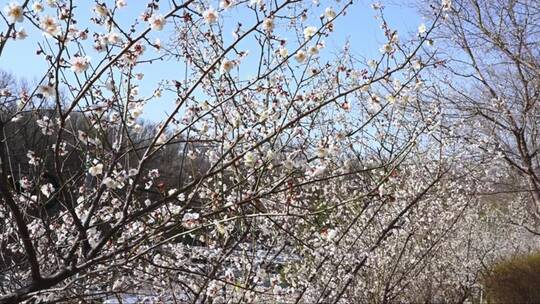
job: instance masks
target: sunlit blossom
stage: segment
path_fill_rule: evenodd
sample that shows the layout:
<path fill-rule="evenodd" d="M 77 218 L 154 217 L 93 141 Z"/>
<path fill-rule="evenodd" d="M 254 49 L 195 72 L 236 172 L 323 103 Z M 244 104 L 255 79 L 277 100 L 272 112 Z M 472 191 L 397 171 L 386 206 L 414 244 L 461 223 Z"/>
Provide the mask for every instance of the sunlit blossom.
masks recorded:
<path fill-rule="evenodd" d="M 218 12 L 211 7 L 209 8 L 203 12 L 203 17 L 208 24 L 211 24 L 217 22 L 218 16 Z"/>
<path fill-rule="evenodd" d="M 4 9 L 5 12 L 8 18 L 11 22 L 23 22 L 24 18 L 24 14 L 22 6 L 17 2 L 10 2 Z"/>
<path fill-rule="evenodd" d="M 228 9 L 234 4 L 234 0 L 221 0 L 220 5 L 220 7 L 224 9 Z"/>
<path fill-rule="evenodd" d="M 41 29 L 45 31 L 48 35 L 54 36 L 58 34 L 60 30 L 60 28 L 58 24 L 56 19 L 50 16 L 46 16 L 41 19 L 40 26 L 41 24 Z"/>
<path fill-rule="evenodd" d="M 121 8 L 126 7 L 127 5 L 127 1 L 125 0 L 116 0 L 116 7 Z"/>
<path fill-rule="evenodd" d="M 40 192 L 48 199 L 55 190 L 52 184 L 48 183 L 46 184 L 41 186 L 40 188 Z"/>
<path fill-rule="evenodd" d="M 267 18 L 263 21 L 262 26 L 262 28 L 264 31 L 271 32 L 273 31 L 275 26 L 273 18 Z"/>
<path fill-rule="evenodd" d="M 40 13 L 44 11 L 44 8 L 41 2 L 37 1 L 32 4 L 32 10 L 36 13 Z"/>
<path fill-rule="evenodd" d="M 150 25 L 153 30 L 161 31 L 166 23 L 166 21 L 163 15 L 155 14 L 149 19 L 149 21 Z"/>
<path fill-rule="evenodd" d="M 422 23 L 418 28 L 418 32 L 421 34 L 424 34 L 426 32 L 426 28 L 425 24 Z"/>
<path fill-rule="evenodd" d="M 110 32 L 107 36 L 107 42 L 111 44 L 116 44 L 121 42 L 121 38 L 119 34 L 116 32 Z"/>
<path fill-rule="evenodd" d="M 289 53 L 288 55 L 288 51 L 285 47 L 281 47 L 279 50 L 279 55 L 284 58 L 288 57 Z"/>
<path fill-rule="evenodd" d="M 313 26 L 309 26 L 305 28 L 303 34 L 304 32 L 304 37 L 306 40 L 309 39 L 314 36 L 317 31 L 317 28 Z"/>
<path fill-rule="evenodd" d="M 325 18 L 326 16 L 327 20 L 331 20 L 335 18 L 336 18 L 337 14 L 336 13 L 332 7 L 327 7 L 325 10 Z"/>
<path fill-rule="evenodd" d="M 224 60 L 221 65 L 220 68 L 220 72 L 223 73 L 229 73 L 235 65 L 234 61 L 228 60 Z"/>
<path fill-rule="evenodd" d="M 97 15 L 102 16 L 106 16 L 108 15 L 108 11 L 105 5 L 103 4 L 96 4 L 96 6 L 94 8 L 94 13 L 95 11 Z"/>
<path fill-rule="evenodd" d="M 16 33 L 16 39 L 19 40 L 23 40 L 27 38 L 28 36 L 27 32 L 23 29 L 19 29 Z"/>
<path fill-rule="evenodd" d="M 307 56 L 304 50 L 299 50 L 295 55 L 294 57 L 298 63 L 304 63 L 306 61 L 307 57 Z"/>
<path fill-rule="evenodd" d="M 95 177 L 99 175 L 103 174 L 103 164 L 99 163 L 91 167 L 90 167 L 88 171 L 91 176 Z"/>
<path fill-rule="evenodd" d="M 87 70 L 89 66 L 89 61 L 90 61 L 89 57 L 85 56 L 76 56 L 71 59 L 70 64 L 71 62 L 71 70 L 76 73 L 81 73 Z"/>

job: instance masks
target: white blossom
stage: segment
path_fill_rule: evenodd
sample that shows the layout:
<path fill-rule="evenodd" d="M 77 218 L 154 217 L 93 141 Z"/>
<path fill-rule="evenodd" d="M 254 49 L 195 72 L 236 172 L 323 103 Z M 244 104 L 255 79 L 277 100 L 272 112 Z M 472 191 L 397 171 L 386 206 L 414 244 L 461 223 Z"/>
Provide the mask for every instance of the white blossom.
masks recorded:
<path fill-rule="evenodd" d="M 262 24 L 262 28 L 264 31 L 271 32 L 273 31 L 275 26 L 274 22 L 274 18 L 265 18 Z"/>
<path fill-rule="evenodd" d="M 150 25 L 153 30 L 161 31 L 166 23 L 166 21 L 163 15 L 155 14 L 149 19 L 149 21 Z"/>
<path fill-rule="evenodd" d="M 307 56 L 304 50 L 299 50 L 295 55 L 294 57 L 298 63 L 304 63 L 306 61 L 307 57 Z"/>
<path fill-rule="evenodd" d="M 423 23 L 419 25 L 418 30 L 418 31 L 420 34 L 424 34 L 426 31 L 426 27 L 424 23 Z"/>
<path fill-rule="evenodd" d="M 103 164 L 99 163 L 89 168 L 89 174 L 94 177 L 95 177 L 99 175 L 103 174 Z"/>
<path fill-rule="evenodd" d="M 102 16 L 106 16 L 108 15 L 108 11 L 105 5 L 103 4 L 96 4 L 95 8 L 94 6 L 94 11 L 95 11 L 97 15 Z"/>
<path fill-rule="evenodd" d="M 40 3 L 42 2 L 37 1 L 32 4 L 32 10 L 36 13 L 40 13 L 44 11 L 44 8 L 42 4 Z"/>
<path fill-rule="evenodd" d="M 304 32 L 304 37 L 306 40 L 314 36 L 317 31 L 317 28 L 313 26 L 309 26 L 305 28 L 303 34 Z"/>
<path fill-rule="evenodd" d="M 89 61 L 90 61 L 89 57 L 85 56 L 76 56 L 71 59 L 70 64 L 71 62 L 71 70 L 76 73 L 81 73 L 87 70 L 89 66 Z"/>
<path fill-rule="evenodd" d="M 127 1 L 125 0 L 116 0 L 116 7 L 121 8 L 126 7 L 127 5 Z"/>
<path fill-rule="evenodd" d="M 48 183 L 46 184 L 45 184 L 40 187 L 40 191 L 45 197 L 49 198 L 51 195 L 55 190 L 52 184 Z"/>
<path fill-rule="evenodd" d="M 211 7 L 209 8 L 203 12 L 203 17 L 208 24 L 211 24 L 216 22 L 218 18 L 218 12 Z"/>
<path fill-rule="evenodd" d="M 24 14 L 22 6 L 17 2 L 10 2 L 4 9 L 5 12 L 9 20 L 14 23 L 15 22 L 23 22 L 24 18 Z"/>
<path fill-rule="evenodd" d="M 58 34 L 60 30 L 60 28 L 56 19 L 50 16 L 46 16 L 41 19 L 40 25 L 42 30 L 44 31 L 49 35 L 54 36 Z"/>
<path fill-rule="evenodd" d="M 225 59 L 226 60 L 223 60 L 220 67 L 220 71 L 222 74 L 227 73 L 229 73 L 235 65 L 234 61 L 229 60 Z"/>
<path fill-rule="evenodd" d="M 337 14 L 336 13 L 332 7 L 327 7 L 325 10 L 325 18 L 326 16 L 327 20 L 331 20 L 335 18 L 336 18 Z"/>
<path fill-rule="evenodd" d="M 37 124 L 41 129 L 42 134 L 47 135 L 52 135 L 53 133 L 53 129 L 54 123 L 50 119 L 48 116 L 43 116 L 42 118 L 37 120 L 36 122 Z"/>

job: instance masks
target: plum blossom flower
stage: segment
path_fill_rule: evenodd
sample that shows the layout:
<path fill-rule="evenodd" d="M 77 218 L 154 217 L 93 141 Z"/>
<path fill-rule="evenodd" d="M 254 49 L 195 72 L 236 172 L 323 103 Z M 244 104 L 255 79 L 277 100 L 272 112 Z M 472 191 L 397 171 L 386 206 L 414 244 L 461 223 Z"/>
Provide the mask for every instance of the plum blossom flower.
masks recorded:
<path fill-rule="evenodd" d="M 76 56 L 71 59 L 70 64 L 71 62 L 71 70 L 76 73 L 80 73 L 85 71 L 89 66 L 89 61 L 90 61 L 89 57 L 85 56 Z"/>
<path fill-rule="evenodd" d="M 55 18 L 54 18 L 50 16 L 45 16 L 41 21 L 40 25 L 42 30 L 43 30 L 48 34 L 52 36 L 53 36 L 59 33 L 60 29 L 60 28 Z"/>
<path fill-rule="evenodd" d="M 331 7 L 327 7 L 325 10 L 325 18 L 326 16 L 327 20 L 331 20 L 335 18 L 337 15 L 333 8 Z"/>
<path fill-rule="evenodd" d="M 234 61 L 229 60 L 225 59 L 221 64 L 220 69 L 221 74 L 228 73 L 231 71 L 235 64 Z"/>
<path fill-rule="evenodd" d="M 200 219 L 200 214 L 198 213 L 191 213 L 189 212 L 184 214 L 182 220 L 184 228 L 185 227 L 189 229 L 196 227 L 199 223 Z"/>
<path fill-rule="evenodd" d="M 391 43 L 387 43 L 383 45 L 380 51 L 382 52 L 380 53 L 384 53 L 389 54 L 393 53 L 394 49 L 394 48 Z"/>
<path fill-rule="evenodd" d="M 94 177 L 95 177 L 99 175 L 103 174 L 103 164 L 99 163 L 89 168 L 89 174 Z"/>
<path fill-rule="evenodd" d="M 152 30 L 154 30 L 161 31 L 166 23 L 166 21 L 163 15 L 159 15 L 154 14 L 149 20 L 150 26 Z"/>
<path fill-rule="evenodd" d="M 157 169 L 153 169 L 148 172 L 148 177 L 152 179 L 158 178 L 160 175 L 159 170 Z"/>
<path fill-rule="evenodd" d="M 274 19 L 272 18 L 267 18 L 263 21 L 262 25 L 262 29 L 267 32 L 271 32 L 273 31 L 275 26 Z"/>
<path fill-rule="evenodd" d="M 249 167 L 253 167 L 256 165 L 257 159 L 256 155 L 253 152 L 249 151 L 244 155 L 244 161 L 245 165 Z"/>
<path fill-rule="evenodd" d="M 37 125 L 41 128 L 41 131 L 43 135 L 52 135 L 53 133 L 53 121 L 47 116 L 43 116 L 42 118 L 36 121 Z"/>
<path fill-rule="evenodd" d="M 7 88 L 4 88 L 0 89 L 0 96 L 3 96 L 8 97 L 12 95 L 11 91 Z"/>
<path fill-rule="evenodd" d="M 19 22 L 23 22 L 24 16 L 24 14 L 22 6 L 17 2 L 11 2 L 4 9 L 7 16 L 10 20 L 12 23 Z"/>
<path fill-rule="evenodd" d="M 40 158 L 36 156 L 34 151 L 29 150 L 27 153 L 27 157 L 29 160 L 29 164 L 34 166 L 38 166 L 40 161 Z"/>
<path fill-rule="evenodd" d="M 294 57 L 295 57 L 296 61 L 300 63 L 304 63 L 306 61 L 307 57 L 307 56 L 304 50 L 299 50 Z"/>
<path fill-rule="evenodd" d="M 116 3 L 116 7 L 121 8 L 126 7 L 127 5 L 127 1 L 125 0 L 117 0 Z"/>
<path fill-rule="evenodd" d="M 131 110 L 131 117 L 135 119 L 137 119 L 143 113 L 144 105 L 141 103 L 137 103 Z"/>
<path fill-rule="evenodd" d="M 288 51 L 285 47 L 281 47 L 278 52 L 279 52 L 279 55 L 283 58 L 289 57 L 288 56 Z"/>
<path fill-rule="evenodd" d="M 371 5 L 372 9 L 376 10 L 383 9 L 384 7 L 381 3 L 377 2 L 376 2 Z"/>
<path fill-rule="evenodd" d="M 197 156 L 192 150 L 189 150 L 186 155 L 189 159 L 194 160 L 198 157 Z"/>
<path fill-rule="evenodd" d="M 42 2 L 37 1 L 35 2 L 34 2 L 32 6 L 32 10 L 36 13 L 38 13 L 43 12 L 44 8 L 42 4 L 40 3 Z"/>
<path fill-rule="evenodd" d="M 333 241 L 337 236 L 337 230 L 333 229 L 330 229 L 326 228 L 322 230 L 321 233 L 320 233 L 323 238 L 324 239 L 328 241 Z"/>
<path fill-rule="evenodd" d="M 20 30 L 16 32 L 16 39 L 19 40 L 23 40 L 27 38 L 28 36 L 28 35 L 25 30 L 21 28 L 22 29 L 18 29 Z"/>
<path fill-rule="evenodd" d="M 54 86 L 50 84 L 45 85 L 39 86 L 38 91 L 45 97 L 51 97 L 56 95 Z"/>
<path fill-rule="evenodd" d="M 83 144 L 87 144 L 88 142 L 88 136 L 84 131 L 78 130 L 78 136 L 79 142 L 80 140 Z"/>
<path fill-rule="evenodd" d="M 116 32 L 110 32 L 107 36 L 107 42 L 111 44 L 116 44 L 120 42 L 121 42 L 121 40 L 120 35 Z"/>
<path fill-rule="evenodd" d="M 209 8 L 203 12 L 203 17 L 208 24 L 211 24 L 216 22 L 218 18 L 218 12 L 214 9 L 211 7 Z"/>
<path fill-rule="evenodd" d="M 312 169 L 309 175 L 312 177 L 316 177 L 322 175 L 326 172 L 327 169 L 326 166 L 322 165 L 319 165 Z"/>
<path fill-rule="evenodd" d="M 220 3 L 220 7 L 226 10 L 227 9 L 231 7 L 234 3 L 234 0 L 222 0 Z"/>
<path fill-rule="evenodd" d="M 324 158 L 328 156 L 329 152 L 327 148 L 321 145 L 317 149 L 317 156 L 320 158 Z"/>
<path fill-rule="evenodd" d="M 102 184 L 106 186 L 107 188 L 111 189 L 115 189 L 121 187 L 121 184 L 118 182 L 113 178 L 109 176 L 102 181 Z"/>
<path fill-rule="evenodd" d="M 153 46 L 159 51 L 161 48 L 161 44 L 162 46 L 161 40 L 158 38 L 157 37 L 154 41 L 154 42 Z"/>
<path fill-rule="evenodd" d="M 424 34 L 426 31 L 426 27 L 424 23 L 423 23 L 419 25 L 418 30 L 418 31 L 420 34 Z"/>
<path fill-rule="evenodd" d="M 108 12 L 108 11 L 105 5 L 103 4 L 96 4 L 95 8 L 94 6 L 94 11 L 100 16 L 107 16 Z"/>
<path fill-rule="evenodd" d="M 43 184 L 40 188 L 40 191 L 45 197 L 49 198 L 54 191 L 55 189 L 52 184 L 48 183 L 44 185 Z"/>
<path fill-rule="evenodd" d="M 313 26 L 309 26 L 305 28 L 303 34 L 304 32 L 304 37 L 306 40 L 314 36 L 317 31 L 317 28 Z"/>
<path fill-rule="evenodd" d="M 452 5 L 452 1 L 450 0 L 442 0 L 442 9 L 445 10 L 445 11 L 450 9 Z"/>
<path fill-rule="evenodd" d="M 19 183 L 22 188 L 22 189 L 27 190 L 31 189 L 33 185 L 31 180 L 28 179 L 28 177 L 23 177 L 19 182 Z"/>
<path fill-rule="evenodd" d="M 312 46 L 308 49 L 308 53 L 313 56 L 314 56 L 319 54 L 319 47 L 315 45 L 313 46 Z"/>
<path fill-rule="evenodd" d="M 258 6 L 260 7 L 264 5 L 264 0 L 250 0 L 249 7 L 250 7 L 254 8 L 252 7 Z"/>

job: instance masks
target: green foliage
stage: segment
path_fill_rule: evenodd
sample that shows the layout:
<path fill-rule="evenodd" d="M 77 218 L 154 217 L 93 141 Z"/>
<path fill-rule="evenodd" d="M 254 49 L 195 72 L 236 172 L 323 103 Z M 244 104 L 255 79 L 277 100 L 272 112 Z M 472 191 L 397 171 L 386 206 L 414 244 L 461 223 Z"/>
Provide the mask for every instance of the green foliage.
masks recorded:
<path fill-rule="evenodd" d="M 489 303 L 540 303 L 540 253 L 517 256 L 509 260 L 499 262 L 492 267 L 484 279 L 484 284 L 486 287 L 489 300 Z"/>

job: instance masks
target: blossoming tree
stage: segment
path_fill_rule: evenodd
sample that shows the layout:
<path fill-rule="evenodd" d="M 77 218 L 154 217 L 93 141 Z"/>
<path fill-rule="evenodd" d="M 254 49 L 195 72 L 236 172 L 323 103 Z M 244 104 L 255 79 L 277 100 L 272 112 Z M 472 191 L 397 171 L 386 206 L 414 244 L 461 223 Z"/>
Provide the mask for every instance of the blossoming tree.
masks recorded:
<path fill-rule="evenodd" d="M 0 54 L 36 33 L 37 54 L 45 67 L 34 85 L 18 87 L 5 83 L 1 89 L 0 141 L 0 220 L 0 302 L 13 303 L 31 300 L 47 302 L 83 301 L 132 294 L 170 302 L 223 303 L 289 301 L 298 303 L 379 302 L 418 300 L 407 296 L 422 289 L 409 275 L 423 272 L 471 202 L 472 185 L 451 165 L 463 155 L 447 154 L 447 134 L 440 127 L 440 105 L 423 103 L 417 98 L 424 85 L 423 70 L 439 65 L 429 48 L 429 36 L 438 19 L 450 9 L 449 0 L 433 7 L 434 20 L 406 39 L 388 25 L 381 5 L 372 5 L 386 39 L 377 56 L 367 60 L 358 57 L 347 42 L 337 57 L 324 44 L 338 29 L 336 20 L 357 7 L 350 1 L 332 1 L 331 5 L 308 1 L 221 1 L 217 7 L 200 0 L 147 1 L 136 20 L 128 24 L 119 16 L 134 3 L 119 0 L 93 3 L 92 12 L 84 11 L 83 4 L 67 0 L 27 1 L 8 3 L 2 15 L 4 24 L 0 38 Z M 141 91 L 146 74 L 157 61 L 176 66 L 179 73 L 152 83 L 150 93 Z M 166 114 L 155 125 L 145 126 L 140 118 L 144 111 L 162 104 L 163 99 L 171 102 Z M 20 144 L 32 130 L 38 130 L 29 144 Z M 169 31 L 165 39 L 156 39 L 157 32 Z"/>

